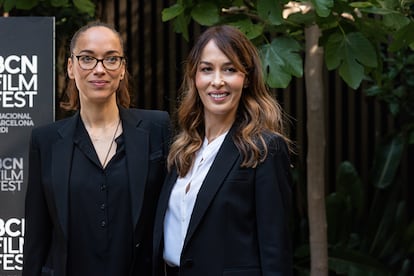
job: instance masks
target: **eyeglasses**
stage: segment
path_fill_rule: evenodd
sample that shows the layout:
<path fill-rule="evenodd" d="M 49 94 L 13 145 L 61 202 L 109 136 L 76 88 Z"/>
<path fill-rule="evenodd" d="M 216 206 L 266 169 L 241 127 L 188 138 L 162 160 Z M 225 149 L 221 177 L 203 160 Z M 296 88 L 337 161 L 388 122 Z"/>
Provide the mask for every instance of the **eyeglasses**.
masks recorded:
<path fill-rule="evenodd" d="M 80 68 L 86 70 L 91 70 L 95 68 L 97 66 L 98 62 L 102 62 L 103 66 L 106 70 L 111 70 L 111 71 L 119 69 L 122 63 L 125 58 L 121 56 L 109 56 L 102 59 L 98 59 L 92 56 L 84 55 L 75 55 L 71 54 L 77 58 Z"/>

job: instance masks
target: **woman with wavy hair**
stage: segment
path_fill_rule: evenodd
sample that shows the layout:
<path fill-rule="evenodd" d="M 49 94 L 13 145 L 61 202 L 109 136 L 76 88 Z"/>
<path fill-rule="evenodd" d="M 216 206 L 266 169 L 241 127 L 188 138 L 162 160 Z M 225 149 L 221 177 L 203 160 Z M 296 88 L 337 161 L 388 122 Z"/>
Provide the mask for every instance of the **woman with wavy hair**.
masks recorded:
<path fill-rule="evenodd" d="M 233 26 L 212 26 L 201 35 L 188 56 L 182 88 L 182 97 L 178 110 L 178 132 L 173 141 L 168 158 L 169 172 L 160 195 L 154 228 L 154 275 L 248 275 L 292 275 L 292 257 L 288 225 L 291 202 L 290 171 L 288 140 L 283 131 L 282 110 L 265 85 L 259 56 L 257 50 L 244 34 Z"/>

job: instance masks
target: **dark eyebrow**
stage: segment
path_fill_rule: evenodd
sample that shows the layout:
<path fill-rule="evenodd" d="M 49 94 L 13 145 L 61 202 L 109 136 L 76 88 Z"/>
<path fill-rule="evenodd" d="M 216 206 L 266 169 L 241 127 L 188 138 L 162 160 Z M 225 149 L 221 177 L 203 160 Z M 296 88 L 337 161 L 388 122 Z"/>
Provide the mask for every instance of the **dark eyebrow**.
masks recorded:
<path fill-rule="evenodd" d="M 205 61 L 201 61 L 200 60 L 199 65 L 203 64 L 207 65 L 211 65 L 211 63 Z"/>
<path fill-rule="evenodd" d="M 212 64 L 211 62 L 205 61 L 201 61 L 200 60 L 199 65 L 203 64 L 211 66 Z M 226 66 L 233 65 L 233 63 L 229 61 L 229 62 L 224 63 L 223 66 Z"/>
<path fill-rule="evenodd" d="M 95 54 L 95 52 L 91 50 L 85 49 L 86 50 L 81 50 L 78 54 L 78 55 L 81 54 L 91 55 Z M 105 52 L 104 56 L 113 55 L 119 55 L 121 54 L 117 51 L 115 50 L 112 50 Z"/>

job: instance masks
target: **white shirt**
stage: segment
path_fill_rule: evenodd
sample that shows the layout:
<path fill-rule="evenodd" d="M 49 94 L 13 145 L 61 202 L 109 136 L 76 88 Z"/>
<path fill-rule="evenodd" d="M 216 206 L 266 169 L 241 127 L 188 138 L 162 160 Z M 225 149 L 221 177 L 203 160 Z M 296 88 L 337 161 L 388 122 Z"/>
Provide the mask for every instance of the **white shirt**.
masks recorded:
<path fill-rule="evenodd" d="M 194 206 L 199 191 L 208 172 L 227 133 L 227 131 L 209 143 L 205 137 L 202 147 L 196 153 L 194 164 L 185 177 L 179 177 L 174 186 L 170 195 L 168 208 L 165 215 L 164 222 L 164 260 L 171 265 L 179 266 L 181 253 Z"/>

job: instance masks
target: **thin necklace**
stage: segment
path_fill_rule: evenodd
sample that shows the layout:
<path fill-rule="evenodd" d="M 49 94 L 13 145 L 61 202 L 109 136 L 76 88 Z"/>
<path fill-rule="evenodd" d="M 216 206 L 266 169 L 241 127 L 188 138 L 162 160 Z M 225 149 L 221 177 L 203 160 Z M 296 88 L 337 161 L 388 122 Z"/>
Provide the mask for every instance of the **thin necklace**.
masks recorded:
<path fill-rule="evenodd" d="M 115 140 L 115 137 L 118 131 L 120 123 L 121 123 L 121 119 L 119 119 L 117 126 L 114 133 L 108 150 L 105 157 L 103 164 L 102 163 L 103 168 L 105 168 L 109 154 L 112 148 L 112 146 Z"/>

